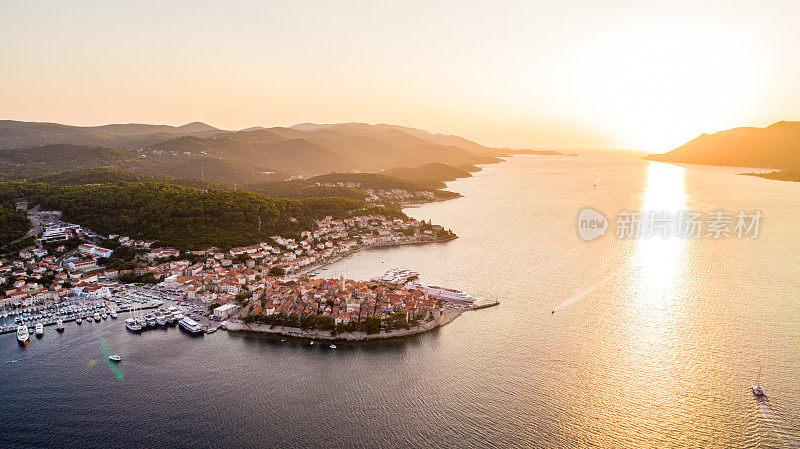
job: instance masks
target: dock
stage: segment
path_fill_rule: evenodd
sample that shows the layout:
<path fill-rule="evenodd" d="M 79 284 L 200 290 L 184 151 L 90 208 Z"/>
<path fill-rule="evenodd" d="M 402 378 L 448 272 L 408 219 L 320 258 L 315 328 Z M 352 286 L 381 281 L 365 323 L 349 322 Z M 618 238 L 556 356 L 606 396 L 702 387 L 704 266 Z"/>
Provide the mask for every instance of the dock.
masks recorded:
<path fill-rule="evenodd" d="M 472 310 L 478 310 L 495 306 L 499 305 L 501 303 L 497 300 L 494 301 L 477 304 L 473 304 Z"/>

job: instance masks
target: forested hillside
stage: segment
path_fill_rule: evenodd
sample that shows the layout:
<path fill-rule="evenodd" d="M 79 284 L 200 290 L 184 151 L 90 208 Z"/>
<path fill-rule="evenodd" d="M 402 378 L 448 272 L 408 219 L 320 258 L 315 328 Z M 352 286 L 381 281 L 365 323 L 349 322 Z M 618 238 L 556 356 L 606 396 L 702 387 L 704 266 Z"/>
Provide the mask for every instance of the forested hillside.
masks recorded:
<path fill-rule="evenodd" d="M 0 205 L 0 248 L 24 236 L 30 228 L 30 222 L 24 213 L 15 211 L 10 201 L 3 201 Z"/>
<path fill-rule="evenodd" d="M 6 202 L 15 198 L 26 198 L 33 204 L 40 204 L 46 209 L 61 210 L 65 221 L 81 224 L 103 234 L 116 233 L 133 237 L 159 241 L 163 245 L 186 249 L 216 246 L 224 248 L 261 242 L 273 235 L 291 236 L 313 227 L 312 219 L 328 216 L 343 217 L 364 207 L 364 202 L 342 198 L 316 198 L 301 200 L 271 198 L 251 192 L 210 190 L 206 192 L 192 188 L 156 182 L 68 186 L 29 182 L 0 182 L 0 201 Z"/>

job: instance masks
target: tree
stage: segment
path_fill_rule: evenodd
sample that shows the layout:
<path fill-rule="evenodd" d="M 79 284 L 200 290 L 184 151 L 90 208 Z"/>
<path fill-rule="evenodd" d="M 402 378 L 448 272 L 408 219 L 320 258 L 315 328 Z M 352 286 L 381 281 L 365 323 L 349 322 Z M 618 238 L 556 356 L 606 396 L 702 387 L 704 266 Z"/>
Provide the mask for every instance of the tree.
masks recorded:
<path fill-rule="evenodd" d="M 276 265 L 270 268 L 269 273 L 270 276 L 282 276 L 285 274 L 285 270 L 281 267 Z"/>

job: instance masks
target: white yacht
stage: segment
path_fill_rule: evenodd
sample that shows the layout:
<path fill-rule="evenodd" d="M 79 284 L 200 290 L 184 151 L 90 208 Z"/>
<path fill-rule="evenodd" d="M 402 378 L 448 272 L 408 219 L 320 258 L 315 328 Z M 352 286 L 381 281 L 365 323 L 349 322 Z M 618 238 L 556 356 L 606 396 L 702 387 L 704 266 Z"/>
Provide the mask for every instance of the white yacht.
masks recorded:
<path fill-rule="evenodd" d="M 202 325 L 191 318 L 185 317 L 178 322 L 179 326 L 184 330 L 194 335 L 204 334 L 204 331 Z"/>
<path fill-rule="evenodd" d="M 37 322 L 35 326 L 35 332 L 37 336 L 42 336 L 43 334 L 43 325 L 41 322 Z"/>
<path fill-rule="evenodd" d="M 125 320 L 125 326 L 129 331 L 134 332 L 139 332 L 142 330 L 142 326 L 133 318 L 129 318 Z"/>
<path fill-rule="evenodd" d="M 82 323 L 82 319 L 79 315 L 75 320 L 78 325 L 80 325 Z"/>
<path fill-rule="evenodd" d="M 111 318 L 113 319 L 117 319 L 118 315 L 116 311 L 112 310 L 110 313 Z"/>
<path fill-rule="evenodd" d="M 101 317 L 99 313 L 95 312 L 93 316 L 93 318 L 95 322 L 99 322 L 101 321 Z"/>
<path fill-rule="evenodd" d="M 166 326 L 167 324 L 167 319 L 162 313 L 158 312 L 155 314 L 155 318 L 156 324 L 157 324 L 161 326 Z"/>
<path fill-rule="evenodd" d="M 17 326 L 17 338 L 20 343 L 24 343 L 28 341 L 29 337 L 29 331 L 27 325 L 24 323 L 22 323 Z"/>
<path fill-rule="evenodd" d="M 56 329 L 61 332 L 65 331 L 64 330 L 64 325 L 63 320 L 59 317 L 56 322 Z"/>

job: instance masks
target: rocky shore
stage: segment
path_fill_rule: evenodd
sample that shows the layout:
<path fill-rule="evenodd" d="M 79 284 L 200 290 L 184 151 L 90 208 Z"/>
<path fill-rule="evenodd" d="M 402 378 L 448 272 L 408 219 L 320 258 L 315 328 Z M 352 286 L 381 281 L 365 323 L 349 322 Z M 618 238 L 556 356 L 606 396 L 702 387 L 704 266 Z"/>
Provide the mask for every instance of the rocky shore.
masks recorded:
<path fill-rule="evenodd" d="M 445 309 L 440 319 L 428 321 L 419 325 L 404 329 L 395 330 L 373 334 L 369 334 L 362 332 L 346 332 L 333 335 L 328 331 L 313 330 L 308 331 L 297 328 L 293 328 L 278 326 L 273 326 L 257 323 L 245 324 L 241 322 L 229 322 L 226 329 L 231 332 L 239 332 L 249 334 L 258 334 L 267 336 L 296 338 L 316 340 L 330 342 L 362 342 L 410 337 L 435 330 L 452 322 L 466 310 L 459 309 Z"/>

